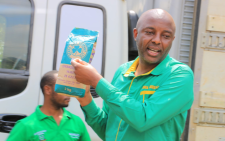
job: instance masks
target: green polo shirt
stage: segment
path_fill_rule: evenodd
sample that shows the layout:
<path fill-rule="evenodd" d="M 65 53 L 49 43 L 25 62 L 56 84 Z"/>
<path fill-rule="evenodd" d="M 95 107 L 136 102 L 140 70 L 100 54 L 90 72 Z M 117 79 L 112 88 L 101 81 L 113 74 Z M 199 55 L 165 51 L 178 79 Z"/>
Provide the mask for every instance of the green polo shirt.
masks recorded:
<path fill-rule="evenodd" d="M 115 74 L 111 84 L 103 78 L 97 83 L 96 91 L 104 100 L 102 109 L 97 106 L 93 99 L 89 105 L 82 107 L 84 112 L 86 121 L 93 129 L 97 133 L 101 139 L 108 141 L 179 141 L 184 128 L 187 115 L 187 111 L 191 106 L 193 102 L 193 74 L 191 69 L 186 65 L 177 61 L 168 55 L 159 65 L 152 70 L 144 74 L 137 76 L 134 75 L 139 62 L 139 57 L 135 60 L 124 64 L 119 67 Z"/>
<path fill-rule="evenodd" d="M 40 109 L 41 106 L 38 106 L 35 112 L 29 116 L 17 122 L 15 126 L 11 132 L 7 140 L 8 141 L 90 141 L 90 138 L 84 123 L 83 122 L 78 116 L 72 114 L 66 110 L 64 109 L 63 117 L 62 118 L 59 127 L 56 122 L 52 116 L 48 116 L 42 113 Z"/>

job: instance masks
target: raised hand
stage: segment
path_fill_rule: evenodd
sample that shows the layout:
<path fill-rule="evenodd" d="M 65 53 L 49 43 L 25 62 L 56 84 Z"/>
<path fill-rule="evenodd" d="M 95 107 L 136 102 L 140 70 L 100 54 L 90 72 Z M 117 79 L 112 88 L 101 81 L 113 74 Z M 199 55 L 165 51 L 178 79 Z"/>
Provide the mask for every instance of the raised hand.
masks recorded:
<path fill-rule="evenodd" d="M 97 84 L 102 77 L 93 66 L 79 59 L 75 59 L 71 61 L 71 65 L 75 68 L 74 74 L 75 72 L 75 77 L 77 81 L 86 85 L 90 85 L 95 88 L 96 88 Z"/>

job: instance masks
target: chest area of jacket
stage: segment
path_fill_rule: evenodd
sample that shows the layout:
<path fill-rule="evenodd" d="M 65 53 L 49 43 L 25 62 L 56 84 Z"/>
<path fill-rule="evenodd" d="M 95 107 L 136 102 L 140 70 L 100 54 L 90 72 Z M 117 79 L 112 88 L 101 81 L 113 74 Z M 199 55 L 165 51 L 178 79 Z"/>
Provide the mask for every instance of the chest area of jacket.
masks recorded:
<path fill-rule="evenodd" d="M 45 121 L 40 122 L 39 124 L 32 128 L 31 127 L 31 132 L 29 136 L 30 136 L 30 141 L 49 141 L 53 140 L 58 141 L 64 140 L 73 141 L 79 140 L 81 137 L 82 132 L 81 132 L 80 128 L 72 125 L 70 127 L 66 125 L 67 123 L 63 124 L 65 125 L 60 125 L 60 126 L 55 123 L 51 121 L 47 121 L 45 118 Z M 69 121 L 68 124 L 70 123 Z"/>
<path fill-rule="evenodd" d="M 150 75 L 146 76 L 130 77 L 125 77 L 121 74 L 116 80 L 114 84 L 113 85 L 117 88 L 124 93 L 129 95 L 129 96 L 134 98 L 138 100 L 143 100 L 143 96 L 146 98 L 150 98 L 160 87 L 163 83 L 168 77 L 169 76 L 158 76 Z"/>

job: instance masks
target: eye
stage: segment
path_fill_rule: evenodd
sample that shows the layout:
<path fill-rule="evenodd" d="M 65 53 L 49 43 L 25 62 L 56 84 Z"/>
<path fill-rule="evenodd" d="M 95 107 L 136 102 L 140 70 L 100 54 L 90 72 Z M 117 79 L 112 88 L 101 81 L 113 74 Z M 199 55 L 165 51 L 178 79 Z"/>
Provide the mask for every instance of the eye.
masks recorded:
<path fill-rule="evenodd" d="M 170 38 L 170 35 L 163 35 L 164 38 Z"/>
<path fill-rule="evenodd" d="M 150 31 L 145 31 L 145 33 L 149 35 L 153 35 L 154 33 Z"/>

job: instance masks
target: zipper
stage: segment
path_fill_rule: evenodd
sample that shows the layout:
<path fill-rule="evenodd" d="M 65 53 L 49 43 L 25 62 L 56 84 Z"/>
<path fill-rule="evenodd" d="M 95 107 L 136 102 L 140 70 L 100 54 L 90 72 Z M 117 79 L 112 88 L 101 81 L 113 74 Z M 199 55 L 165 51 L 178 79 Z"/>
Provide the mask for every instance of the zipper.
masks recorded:
<path fill-rule="evenodd" d="M 117 132 L 115 141 L 117 141 L 117 137 L 119 132 L 120 125 L 122 121 L 122 119 L 121 119 L 119 124 Z M 128 90 L 127 95 L 128 95 L 133 82 L 133 81 L 136 77 L 135 76 L 132 80 Z"/>
<path fill-rule="evenodd" d="M 143 74 L 140 75 L 133 78 L 130 85 L 128 90 L 127 95 L 129 95 L 129 92 L 133 82 L 135 78 L 136 78 L 140 76 L 148 75 L 154 70 L 153 68 L 150 72 Z M 121 118 L 119 125 L 118 126 L 118 127 L 115 141 L 117 141 L 117 137 L 118 137 L 119 130 L 122 120 Z M 144 104 L 145 95 L 144 93 L 143 96 L 143 102 Z"/>

